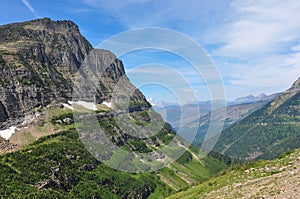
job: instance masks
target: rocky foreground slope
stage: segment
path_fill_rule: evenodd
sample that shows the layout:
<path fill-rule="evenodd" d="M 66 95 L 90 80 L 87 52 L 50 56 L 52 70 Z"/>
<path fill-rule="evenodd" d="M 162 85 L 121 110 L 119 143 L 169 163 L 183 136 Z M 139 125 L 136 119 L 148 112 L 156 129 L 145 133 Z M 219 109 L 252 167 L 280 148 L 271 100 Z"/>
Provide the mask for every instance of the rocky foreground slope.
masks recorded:
<path fill-rule="evenodd" d="M 279 157 L 278 159 L 270 161 L 262 161 L 245 165 L 236 166 L 233 168 L 223 172 L 217 176 L 202 184 L 182 192 L 173 195 L 169 198 L 210 198 L 214 199 L 218 198 L 222 199 L 255 198 L 275 199 L 280 198 L 300 198 L 300 151 L 299 149 L 291 151 Z"/>

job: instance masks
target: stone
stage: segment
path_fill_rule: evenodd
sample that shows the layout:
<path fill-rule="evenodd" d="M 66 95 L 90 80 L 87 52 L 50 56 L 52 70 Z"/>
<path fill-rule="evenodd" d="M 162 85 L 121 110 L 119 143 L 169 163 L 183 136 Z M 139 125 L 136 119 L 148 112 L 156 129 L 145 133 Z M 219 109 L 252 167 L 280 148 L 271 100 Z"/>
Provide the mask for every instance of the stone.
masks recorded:
<path fill-rule="evenodd" d="M 70 124 L 74 121 L 70 118 L 64 118 L 63 121 L 65 124 Z"/>

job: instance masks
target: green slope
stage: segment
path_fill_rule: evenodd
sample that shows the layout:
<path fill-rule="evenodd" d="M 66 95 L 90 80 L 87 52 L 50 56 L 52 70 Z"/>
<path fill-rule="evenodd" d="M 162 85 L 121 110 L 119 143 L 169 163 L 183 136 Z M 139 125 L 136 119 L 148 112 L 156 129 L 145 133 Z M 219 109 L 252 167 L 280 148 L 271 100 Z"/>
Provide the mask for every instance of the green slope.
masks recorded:
<path fill-rule="evenodd" d="M 24 150 L 1 156 L 0 163 L 1 174 L 0 189 L 0 195 L 4 197 L 10 197 L 31 198 L 36 196 L 40 197 L 49 198 L 57 197 L 62 198 L 82 197 L 89 198 L 100 196 L 104 198 L 143 198 L 151 194 L 158 194 L 162 196 L 168 194 L 171 190 L 169 187 L 161 182 L 158 177 L 150 173 L 134 175 L 114 170 L 101 164 L 88 153 L 78 138 L 77 132 L 73 130 L 58 133 L 58 134 L 42 138 Z"/>
<path fill-rule="evenodd" d="M 167 197 L 173 199 L 179 199 L 183 198 L 187 199 L 206 198 L 213 198 L 211 199 L 220 198 L 224 199 L 245 198 L 299 198 L 299 182 L 300 174 L 299 170 L 300 162 L 300 148 L 280 156 L 278 159 L 266 161 L 267 160 L 240 165 L 236 165 L 228 170 L 222 172 L 216 176 L 205 182 L 192 188 L 186 190 Z"/>
<path fill-rule="evenodd" d="M 275 158 L 286 151 L 300 147 L 300 93 L 298 89 L 290 89 L 264 106 L 236 124 L 222 132 L 222 133 L 214 149 L 234 158 L 249 160 L 260 158 L 268 159 Z"/>
<path fill-rule="evenodd" d="M 73 123 L 68 125 L 64 124 L 54 124 L 58 129 L 66 129 L 59 133 L 41 138 L 31 144 L 24 146 L 22 150 L 0 156 L 0 194 L 2 197 L 25 198 L 41 197 L 46 198 L 123 198 L 162 198 L 176 191 L 182 190 L 200 183 L 208 179 L 223 169 L 227 167 L 225 161 L 220 160 L 214 155 L 208 156 L 200 160 L 197 155 L 198 148 L 186 148 L 187 150 L 177 161 L 170 164 L 161 170 L 138 174 L 131 174 L 115 170 L 106 166 L 95 159 L 87 150 L 80 140 Z M 101 125 L 107 129 L 107 134 L 113 136 L 117 134 L 121 136 L 118 143 L 124 150 L 143 152 L 148 152 L 148 150 L 156 150 L 152 147 L 159 144 L 161 147 L 175 135 L 167 125 L 162 131 L 150 139 L 154 140 L 151 146 L 148 141 L 126 136 L 125 132 L 115 131 L 110 127 L 114 125 L 114 121 L 108 118 L 101 118 L 99 121 Z M 55 115 L 48 120 L 55 122 L 59 118 L 71 117 L 68 110 L 67 112 L 59 115 Z M 132 113 L 137 122 L 145 122 L 145 118 L 138 117 L 137 115 L 146 117 L 143 112 Z M 128 139 L 123 139 L 124 135 Z"/>

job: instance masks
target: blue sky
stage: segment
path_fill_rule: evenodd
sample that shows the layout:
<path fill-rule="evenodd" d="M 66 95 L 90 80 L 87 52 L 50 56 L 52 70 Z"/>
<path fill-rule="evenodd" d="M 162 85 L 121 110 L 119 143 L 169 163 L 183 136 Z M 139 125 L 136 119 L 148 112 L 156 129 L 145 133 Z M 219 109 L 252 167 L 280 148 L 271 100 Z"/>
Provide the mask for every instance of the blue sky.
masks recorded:
<path fill-rule="evenodd" d="M 135 28 L 152 27 L 168 28 L 180 32 L 197 41 L 209 54 L 215 63 L 223 79 L 227 98 L 231 100 L 237 97 L 250 94 L 257 95 L 263 92 L 269 94 L 282 91 L 289 87 L 300 75 L 300 16 L 300 1 L 294 0 L 281 1 L 277 0 L 262 0 L 258 1 L 252 0 L 174 0 L 170 1 L 162 0 L 129 0 L 125 1 L 117 0 L 106 1 L 102 0 L 55 0 L 51 1 L 29 0 L 1 0 L 0 24 L 22 21 L 43 17 L 49 17 L 54 20 L 69 19 L 78 24 L 82 34 L 95 46 L 117 33 Z M 209 99 L 209 94 L 202 79 L 191 71 L 185 61 L 166 52 L 157 52 L 146 51 L 142 52 L 134 52 L 122 58 L 127 72 L 139 65 L 151 63 L 158 63 L 170 66 L 181 73 L 192 86 L 199 100 Z M 155 89 L 156 85 L 141 88 L 147 97 L 156 100 L 175 101 L 171 93 L 161 88 Z M 157 75 L 157 70 L 152 75 L 149 69 L 149 76 Z M 130 79 L 135 82 L 134 77 Z"/>

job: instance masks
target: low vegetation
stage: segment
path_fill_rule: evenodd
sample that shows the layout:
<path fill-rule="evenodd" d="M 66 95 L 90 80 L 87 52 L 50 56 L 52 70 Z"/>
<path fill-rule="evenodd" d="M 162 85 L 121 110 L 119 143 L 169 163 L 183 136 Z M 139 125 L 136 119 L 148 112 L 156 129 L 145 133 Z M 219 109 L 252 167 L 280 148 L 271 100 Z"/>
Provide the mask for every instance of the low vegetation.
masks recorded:
<path fill-rule="evenodd" d="M 283 155 L 281 155 L 278 159 L 266 161 L 266 160 L 257 162 L 236 164 L 229 169 L 225 170 L 216 176 L 201 184 L 189 189 L 182 191 L 170 196 L 169 199 L 194 198 L 192 199 L 201 198 L 226 198 L 230 199 L 239 198 L 266 198 L 275 196 L 278 198 L 297 198 L 299 191 L 299 180 L 300 174 L 299 170 L 300 162 L 300 149 L 289 151 Z"/>
<path fill-rule="evenodd" d="M 176 161 L 157 171 L 151 171 L 139 174 L 132 174 L 115 170 L 98 161 L 87 150 L 81 141 L 73 123 L 67 124 L 58 122 L 67 118 L 74 119 L 69 110 L 59 109 L 50 109 L 47 114 L 48 119 L 40 128 L 46 128 L 42 126 L 52 125 L 58 129 L 61 129 L 61 132 L 42 137 L 35 141 L 31 139 L 32 144 L 24 145 L 22 150 L 0 156 L 0 194 L 2 197 L 25 198 L 32 198 L 36 197 L 49 198 L 73 198 L 77 197 L 86 198 L 163 198 L 176 191 L 183 190 L 207 180 L 218 172 L 227 167 L 226 163 L 219 160 L 212 156 L 208 156 L 200 160 L 197 154 L 200 150 L 195 147 L 188 148 L 186 152 Z M 139 139 L 126 134 L 120 129 L 118 129 L 114 119 L 107 117 L 98 118 L 99 123 L 106 131 L 107 135 L 111 136 L 112 141 L 114 137 L 118 146 L 125 150 L 134 151 L 141 153 L 147 153 L 156 149 L 170 142 L 175 135 L 169 125 L 165 125 L 163 129 L 156 135 L 148 138 L 148 141 L 144 139 Z M 139 113 L 134 113 L 135 120 L 143 122 L 148 122 L 148 115 L 143 112 Z"/>

